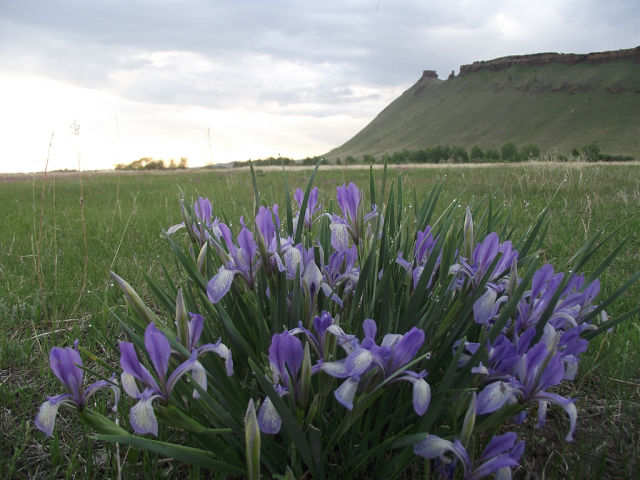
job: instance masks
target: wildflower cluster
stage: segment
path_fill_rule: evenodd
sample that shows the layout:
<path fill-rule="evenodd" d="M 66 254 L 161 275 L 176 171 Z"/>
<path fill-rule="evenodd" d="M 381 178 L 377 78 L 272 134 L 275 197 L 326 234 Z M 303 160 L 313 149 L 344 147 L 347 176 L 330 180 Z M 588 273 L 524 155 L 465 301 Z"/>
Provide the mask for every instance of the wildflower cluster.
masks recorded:
<path fill-rule="evenodd" d="M 430 460 L 431 470 L 446 478 L 509 478 L 525 453 L 524 441 L 513 432 L 496 433 L 525 420 L 532 409 L 537 410 L 537 427 L 544 423 L 549 405 L 562 407 L 568 418 L 567 442 L 574 438 L 578 413 L 573 399 L 562 396 L 553 388 L 576 378 L 581 354 L 587 350 L 589 338 L 609 325 L 603 308 L 595 303 L 600 289 L 599 280 L 574 273 L 559 273 L 549 264 L 539 265 L 531 246 L 539 227 L 517 242 L 489 230 L 480 235 L 468 208 L 463 226 L 459 228 L 452 208 L 430 223 L 436 192 L 407 214 L 399 179 L 382 210 L 376 204 L 373 177 L 369 204 L 353 182 L 337 187 L 338 212 L 323 211 L 317 188 L 298 189 L 282 210 L 277 204 L 257 206 L 251 222 L 241 216 L 237 228 L 215 216 L 210 200 L 200 197 L 192 207 L 182 206 L 183 222 L 168 229 L 165 235 L 184 271 L 179 278 L 167 278 L 167 288 L 151 283 L 158 296 L 158 309 L 151 310 L 127 282 L 113 273 L 131 309 L 125 323 L 129 341 L 119 341 L 120 379 L 101 380 L 82 390 L 82 361 L 76 348 L 53 348 L 50 366 L 69 392 L 46 400 L 35 419 L 39 429 L 51 436 L 58 407 L 67 403 L 80 410 L 87 408 L 87 399 L 102 386 L 124 391 L 132 401 L 119 403 L 118 421 L 131 427 L 114 436 L 113 421 L 105 417 L 92 425 L 102 439 L 133 445 L 232 475 L 265 476 L 362 476 L 397 477 L 411 467 L 416 455 Z M 168 439 L 179 430 L 190 448 L 152 441 L 142 436 Z M 493 424 L 493 437 L 476 432 L 476 423 Z"/>

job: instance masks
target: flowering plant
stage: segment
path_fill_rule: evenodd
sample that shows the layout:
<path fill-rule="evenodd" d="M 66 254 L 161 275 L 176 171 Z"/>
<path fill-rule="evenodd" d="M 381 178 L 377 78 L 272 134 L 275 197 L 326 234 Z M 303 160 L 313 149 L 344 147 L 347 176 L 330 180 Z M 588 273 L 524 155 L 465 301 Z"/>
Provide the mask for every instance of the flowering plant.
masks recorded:
<path fill-rule="evenodd" d="M 535 411 L 538 427 L 544 423 L 548 407 L 558 406 L 567 415 L 566 441 L 573 441 L 579 415 L 573 399 L 562 396 L 554 387 L 574 380 L 590 338 L 629 316 L 608 319 L 604 309 L 615 297 L 599 302 L 598 278 L 577 274 L 600 245 L 592 239 L 573 259 L 566 274 L 538 261 L 545 215 L 521 238 L 509 238 L 506 227 L 490 211 L 481 228 L 468 208 L 463 223 L 449 207 L 437 219 L 433 216 L 440 189 L 435 189 L 421 204 L 405 210 L 401 178 L 395 182 L 381 208 L 375 200 L 387 196 L 385 169 L 382 192 L 376 190 L 372 172 L 369 202 L 353 182 L 337 187 L 338 212 L 323 211 L 311 179 L 305 191 L 285 195 L 284 222 L 278 205 L 261 205 L 257 189 L 254 221 L 241 217 L 237 231 L 216 216 L 210 200 L 200 197 L 192 207 L 182 204 L 183 222 L 168 229 L 165 237 L 183 270 L 178 276 L 148 283 L 157 300 L 152 309 L 123 278 L 113 274 L 130 308 L 122 324 L 129 341 L 120 341 L 120 388 L 127 393 L 129 414 L 114 421 L 96 411 L 81 416 L 102 440 L 129 445 L 215 472 L 221 478 L 244 476 L 253 478 L 399 477 L 424 469 L 444 478 L 509 478 L 527 449 L 513 428 Z M 76 349 L 53 348 L 50 366 L 70 392 L 46 400 L 37 416 L 36 426 L 51 436 L 58 406 L 66 402 L 86 412 L 86 398 L 105 385 L 119 393 L 116 379 L 102 380 L 82 390 L 82 362 Z M 602 272 L 610 257 L 593 271 Z"/>

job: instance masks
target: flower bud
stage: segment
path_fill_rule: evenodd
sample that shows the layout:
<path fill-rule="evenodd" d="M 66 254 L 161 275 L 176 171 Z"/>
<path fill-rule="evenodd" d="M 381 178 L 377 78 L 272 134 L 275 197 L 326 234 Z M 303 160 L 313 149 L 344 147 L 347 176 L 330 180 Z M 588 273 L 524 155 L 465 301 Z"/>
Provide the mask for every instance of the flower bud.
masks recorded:
<path fill-rule="evenodd" d="M 261 437 L 253 399 L 250 399 L 244 419 L 245 437 L 245 446 L 247 466 L 247 478 L 250 480 L 258 480 L 260 476 L 260 459 Z"/>
<path fill-rule="evenodd" d="M 153 311 L 146 306 L 141 298 L 128 282 L 127 282 L 114 272 L 111 272 L 112 279 L 116 282 L 123 292 L 128 305 L 137 315 L 141 319 L 146 321 L 143 327 L 150 323 L 160 323 Z"/>
<path fill-rule="evenodd" d="M 309 343 L 305 343 L 303 360 L 301 369 L 300 386 L 300 401 L 301 405 L 306 406 L 308 402 L 311 388 L 311 371 L 312 369 Z"/>
<path fill-rule="evenodd" d="M 198 237 L 194 231 L 192 225 L 193 225 L 193 221 L 192 217 L 189 213 L 184 203 L 184 198 L 180 198 L 181 207 L 181 211 L 183 219 L 184 224 L 189 235 L 193 243 L 198 244 Z"/>
<path fill-rule="evenodd" d="M 176 311 L 175 322 L 177 330 L 177 335 L 180 343 L 186 347 L 188 347 L 189 339 L 190 338 L 189 334 L 188 317 L 184 301 L 183 293 L 181 288 L 179 288 L 176 299 Z"/>
<path fill-rule="evenodd" d="M 471 211 L 467 205 L 465 216 L 464 227 L 464 248 L 463 252 L 467 259 L 471 259 L 473 254 L 474 246 L 474 240 L 473 221 Z"/>
<path fill-rule="evenodd" d="M 206 276 L 206 266 L 207 254 L 208 244 L 209 243 L 205 242 L 202 247 L 198 255 L 197 260 L 197 268 L 201 275 Z"/>
<path fill-rule="evenodd" d="M 461 434 L 461 440 L 464 446 L 469 446 L 469 442 L 473 431 L 475 426 L 477 403 L 475 391 L 472 395 L 472 398 L 466 413 L 463 424 Z"/>

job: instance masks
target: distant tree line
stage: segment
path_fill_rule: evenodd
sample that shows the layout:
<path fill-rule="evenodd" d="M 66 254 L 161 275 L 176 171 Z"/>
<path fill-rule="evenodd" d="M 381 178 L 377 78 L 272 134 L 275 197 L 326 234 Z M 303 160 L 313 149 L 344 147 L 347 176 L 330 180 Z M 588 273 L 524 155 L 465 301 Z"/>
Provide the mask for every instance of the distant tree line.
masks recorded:
<path fill-rule="evenodd" d="M 161 159 L 154 159 L 151 157 L 143 157 L 128 164 L 117 164 L 115 167 L 116 170 L 167 170 L 186 169 L 189 160 L 185 157 L 181 157 L 177 164 L 174 159 L 171 159 L 167 162 Z"/>
<path fill-rule="evenodd" d="M 589 162 L 608 161 L 631 161 L 635 159 L 631 156 L 604 154 L 596 143 L 592 143 L 579 148 L 574 148 L 569 156 L 556 152 L 548 152 L 542 153 L 540 147 L 534 144 L 526 144 L 519 147 L 510 141 L 499 148 L 482 148 L 477 145 L 468 150 L 460 146 L 439 145 L 419 150 L 406 150 L 375 156 L 368 154 L 358 157 L 350 155 L 344 158 L 338 157 L 332 162 L 323 157 L 309 157 L 299 160 L 286 157 L 270 157 L 263 159 L 233 162 L 232 167 L 248 167 L 251 162 L 255 167 L 270 166 L 293 166 L 297 165 L 314 166 L 319 160 L 321 165 L 332 163 L 339 165 L 356 165 L 383 164 L 386 160 L 387 164 L 408 164 L 483 163 L 504 162 L 509 163 L 524 162 L 533 160 L 566 162 L 571 161 L 585 161 Z M 208 168 L 217 167 L 213 165 Z"/>
<path fill-rule="evenodd" d="M 592 162 L 633 161 L 634 157 L 626 155 L 614 155 L 601 152 L 600 148 L 595 142 L 590 144 L 586 145 L 580 149 L 574 148 L 571 153 L 571 156 L 575 159 Z M 564 157 L 563 161 L 568 161 L 568 159 Z"/>
<path fill-rule="evenodd" d="M 534 160 L 561 161 L 585 161 L 589 162 L 606 161 L 631 161 L 635 159 L 631 156 L 606 154 L 602 152 L 596 143 L 592 143 L 581 148 L 574 148 L 571 154 L 571 159 L 565 155 L 558 153 L 549 153 L 541 154 L 540 148 L 534 144 L 528 144 L 518 147 L 513 142 L 507 142 L 500 149 L 492 148 L 483 149 L 477 145 L 468 150 L 463 147 L 455 146 L 440 145 L 424 149 L 414 150 L 404 150 L 379 156 L 367 155 L 357 158 L 353 156 L 348 156 L 344 158 L 336 158 L 335 163 L 339 165 L 348 165 L 382 163 L 386 162 L 390 164 L 404 164 L 411 163 L 420 164 L 429 163 L 433 164 L 446 163 L 486 163 L 499 162 L 514 163 Z"/>
<path fill-rule="evenodd" d="M 243 161 L 239 161 L 233 162 L 233 167 L 248 167 L 250 162 L 255 166 L 283 166 L 294 165 L 299 162 L 293 159 L 286 157 L 267 157 L 269 158 L 262 159 Z"/>
<path fill-rule="evenodd" d="M 347 165 L 365 163 L 382 163 L 386 162 L 390 164 L 417 163 L 415 164 L 430 163 L 434 164 L 443 163 L 469 163 L 492 162 L 519 162 L 540 158 L 540 150 L 538 146 L 531 144 L 518 148 L 514 143 L 506 143 L 499 149 L 493 148 L 483 149 L 477 145 L 468 150 L 460 146 L 439 145 L 428 148 L 416 150 L 405 150 L 383 155 L 378 158 L 368 154 L 358 159 L 352 156 L 336 159 L 336 164 Z"/>

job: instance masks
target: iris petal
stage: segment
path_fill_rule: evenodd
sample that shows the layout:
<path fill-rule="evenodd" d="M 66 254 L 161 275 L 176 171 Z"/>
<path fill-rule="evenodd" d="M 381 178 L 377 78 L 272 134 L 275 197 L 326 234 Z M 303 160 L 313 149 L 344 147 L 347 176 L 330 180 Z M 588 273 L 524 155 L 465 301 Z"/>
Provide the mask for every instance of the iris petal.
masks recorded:
<path fill-rule="evenodd" d="M 349 410 L 353 410 L 353 403 L 357 390 L 359 383 L 359 377 L 351 377 L 346 379 L 334 393 L 335 398 L 346 408 Z"/>
<path fill-rule="evenodd" d="M 82 366 L 82 361 L 80 356 L 75 349 L 67 347 L 66 348 L 54 347 L 51 351 L 49 356 L 51 369 L 58 378 L 67 388 L 77 403 L 82 403 L 81 389 L 83 377 L 83 370 L 78 366 Z"/>
<path fill-rule="evenodd" d="M 515 389 L 505 382 L 497 381 L 486 386 L 478 395 L 477 401 L 478 403 L 478 408 L 477 412 L 479 415 L 491 413 L 503 407 L 506 403 L 510 403 L 516 399 L 515 394 L 516 389 Z"/>
<path fill-rule="evenodd" d="M 215 344 L 206 344 L 202 346 L 197 349 L 198 355 L 199 356 L 204 353 L 209 352 L 213 352 L 225 360 L 225 367 L 227 376 L 232 376 L 234 371 L 233 366 L 232 352 L 228 347 L 219 341 Z"/>
<path fill-rule="evenodd" d="M 331 239 L 331 244 L 335 251 L 341 252 L 349 249 L 350 240 L 350 236 L 347 224 L 339 223 L 330 223 Z"/>
<path fill-rule="evenodd" d="M 197 363 L 197 351 L 194 350 L 191 355 L 191 357 L 177 367 L 171 374 L 168 379 L 166 387 L 167 391 L 167 394 L 170 394 L 178 380 L 186 373 L 194 368 L 195 363 Z"/>
<path fill-rule="evenodd" d="M 154 368 L 163 383 L 166 378 L 167 372 L 168 372 L 169 360 L 171 353 L 171 347 L 165 335 L 157 328 L 153 322 L 146 327 L 144 338 L 144 344 Z"/>
<path fill-rule="evenodd" d="M 228 292 L 232 284 L 235 275 L 234 271 L 221 267 L 217 274 L 208 282 L 207 289 L 207 296 L 212 303 L 218 303 Z"/>
<path fill-rule="evenodd" d="M 444 454 L 450 451 L 453 451 L 453 443 L 434 435 L 429 434 L 425 439 L 419 442 L 414 445 L 414 453 L 427 459 L 443 458 Z"/>
<path fill-rule="evenodd" d="M 418 379 L 413 382 L 413 406 L 415 411 L 417 415 L 422 416 L 427 410 L 430 403 L 431 397 L 431 390 L 429 384 L 423 379 Z"/>
<path fill-rule="evenodd" d="M 191 376 L 194 382 L 198 384 L 203 390 L 207 391 L 207 377 L 206 372 L 204 368 L 200 362 L 196 361 L 193 365 L 191 369 Z M 197 399 L 201 396 L 198 391 L 194 388 L 193 394 L 193 398 Z"/>
<path fill-rule="evenodd" d="M 55 426 L 55 422 L 58 410 L 62 403 L 71 399 L 71 395 L 67 394 L 62 394 L 57 396 L 51 397 L 48 400 L 41 404 L 39 411 L 34 422 L 37 428 L 50 437 L 52 434 Z"/>
<path fill-rule="evenodd" d="M 132 398 L 139 398 L 140 394 L 140 390 L 139 390 L 134 376 L 128 373 L 123 371 L 121 375 L 121 382 L 123 390 Z"/>
<path fill-rule="evenodd" d="M 154 410 L 153 409 L 152 402 L 154 399 L 159 397 L 159 395 L 153 395 L 150 390 L 145 390 L 142 395 L 142 398 L 130 409 L 130 422 L 132 427 L 137 434 L 151 434 L 157 437 L 158 431 L 158 425 Z"/>
<path fill-rule="evenodd" d="M 160 391 L 157 383 L 146 368 L 139 361 L 133 344 L 129 342 L 119 342 L 119 348 L 121 353 L 120 360 L 120 364 L 123 371 L 131 375 L 145 384 L 149 387 L 156 391 Z"/>
<path fill-rule="evenodd" d="M 188 313 L 191 319 L 188 324 L 189 340 L 189 344 L 186 346 L 188 350 L 192 350 L 198 342 L 202 333 L 204 321 L 204 319 L 201 314 Z"/>

